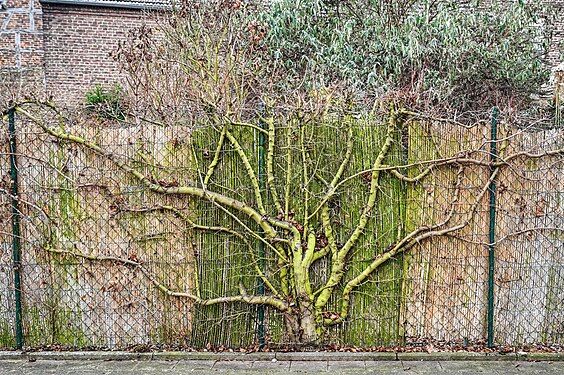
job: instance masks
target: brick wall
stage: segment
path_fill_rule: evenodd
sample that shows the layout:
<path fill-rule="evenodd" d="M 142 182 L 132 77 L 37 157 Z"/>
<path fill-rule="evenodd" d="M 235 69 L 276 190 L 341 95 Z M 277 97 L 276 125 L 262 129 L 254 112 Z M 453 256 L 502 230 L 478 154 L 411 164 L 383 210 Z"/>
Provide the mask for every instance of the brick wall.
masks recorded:
<path fill-rule="evenodd" d="M 43 4 L 43 17 L 45 37 L 45 65 L 46 91 L 57 101 L 69 104 L 75 104 L 83 102 L 85 92 L 97 84 L 108 85 L 119 82 L 122 77 L 118 65 L 110 55 L 117 47 L 119 42 L 126 39 L 130 30 L 139 27 L 145 23 L 153 23 L 151 15 L 142 11 L 113 8 L 67 6 L 61 5 Z"/>
<path fill-rule="evenodd" d="M 8 0 L 5 4 L 6 9 L 0 11 L 0 67 L 4 70 L 18 71 L 24 69 L 40 68 L 42 64 L 43 52 L 42 10 L 38 0 Z"/>
<path fill-rule="evenodd" d="M 547 0 L 546 2 L 552 5 L 556 14 L 554 31 L 553 32 L 551 43 L 549 47 L 548 56 L 549 61 L 552 66 L 556 66 L 563 63 L 562 56 L 564 53 L 564 0 Z"/>
<path fill-rule="evenodd" d="M 43 63 L 44 52 L 43 39 L 42 10 L 38 0 L 10 0 L 4 1 L 0 0 L 1 5 L 0 10 L 0 105 L 4 105 L 8 100 L 14 100 L 33 93 L 41 93 L 44 86 Z"/>
<path fill-rule="evenodd" d="M 85 92 L 97 84 L 110 85 L 122 79 L 118 65 L 109 54 L 116 49 L 119 41 L 126 39 L 131 29 L 139 27 L 145 23 L 154 24 L 154 14 L 135 9 L 40 4 L 38 0 L 7 0 L 0 11 L 0 72 L 2 81 L 0 97 L 0 102 L 32 93 L 50 95 L 58 102 L 70 105 L 83 103 Z"/>

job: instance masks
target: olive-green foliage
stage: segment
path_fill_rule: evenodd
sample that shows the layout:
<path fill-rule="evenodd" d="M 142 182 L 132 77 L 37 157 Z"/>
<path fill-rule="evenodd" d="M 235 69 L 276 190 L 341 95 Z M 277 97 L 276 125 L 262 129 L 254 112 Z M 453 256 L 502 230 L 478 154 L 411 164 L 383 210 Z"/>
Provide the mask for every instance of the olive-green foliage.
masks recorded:
<path fill-rule="evenodd" d="M 542 60 L 546 48 L 550 22 L 548 10 L 530 1 L 502 1 L 494 0 L 483 5 L 478 1 L 384 0 L 351 0 L 339 1 L 317 0 L 280 0 L 266 7 L 260 15 L 261 22 L 267 25 L 268 33 L 264 43 L 276 68 L 283 70 L 288 78 L 284 83 L 289 85 L 351 87 L 362 97 L 401 92 L 409 104 L 432 106 L 439 104 L 456 109 L 477 109 L 499 104 L 500 98 L 528 102 L 530 94 L 548 80 L 548 70 Z"/>
<path fill-rule="evenodd" d="M 115 84 L 109 88 L 99 84 L 98 83 L 95 87 L 85 93 L 85 101 L 87 108 L 94 110 L 104 117 L 114 119 L 118 119 L 120 120 L 124 118 L 124 110 L 123 89 L 120 84 Z"/>
<path fill-rule="evenodd" d="M 207 2 L 189 2 L 160 26 L 164 38 L 149 38 L 150 33 L 140 33 L 144 37 L 121 49 L 121 59 L 130 75 L 130 86 L 134 87 L 142 108 L 170 103 L 176 112 L 208 110 L 210 105 L 232 114 L 256 107 L 258 102 L 267 100 L 274 105 L 295 105 L 297 95 L 302 98 L 327 87 L 334 96 L 360 99 L 358 103 L 373 103 L 373 98 L 398 97 L 404 104 L 426 112 L 443 110 L 449 113 L 489 109 L 494 105 L 520 109 L 528 107 L 532 97 L 548 80 L 549 70 L 543 60 L 553 24 L 549 9 L 528 0 L 514 1 L 489 0 L 485 5 L 478 1 L 426 0 L 303 0 L 255 1 L 245 2 L 216 0 Z"/>

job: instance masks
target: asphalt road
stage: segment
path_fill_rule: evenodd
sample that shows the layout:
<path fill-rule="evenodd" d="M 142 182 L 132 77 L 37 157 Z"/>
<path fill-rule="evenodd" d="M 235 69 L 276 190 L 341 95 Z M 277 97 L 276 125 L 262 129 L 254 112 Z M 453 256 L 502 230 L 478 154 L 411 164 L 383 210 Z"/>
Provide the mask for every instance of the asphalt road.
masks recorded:
<path fill-rule="evenodd" d="M 490 375 L 532 375 L 549 374 L 564 375 L 564 362 L 541 361 L 539 362 L 519 361 L 402 361 L 279 361 L 275 360 L 263 361 L 184 360 L 174 361 L 150 360 L 48 360 L 10 359 L 0 361 L 0 375 L 106 375 L 110 374 L 137 375 L 162 374 L 178 375 L 183 374 L 310 374 L 329 373 L 337 375 L 356 374 L 439 374 L 468 375 L 473 374 Z"/>

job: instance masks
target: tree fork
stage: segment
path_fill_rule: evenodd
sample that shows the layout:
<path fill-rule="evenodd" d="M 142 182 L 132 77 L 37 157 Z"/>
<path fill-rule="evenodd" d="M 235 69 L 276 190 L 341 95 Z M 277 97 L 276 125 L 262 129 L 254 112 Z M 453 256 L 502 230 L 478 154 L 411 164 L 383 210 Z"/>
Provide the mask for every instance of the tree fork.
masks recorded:
<path fill-rule="evenodd" d="M 394 130 L 397 125 L 397 118 L 395 109 L 393 104 L 390 104 L 389 117 L 385 141 L 373 165 L 374 172 L 372 172 L 370 190 L 368 200 L 364 208 L 357 226 L 346 242 L 333 259 L 330 276 L 327 282 L 323 287 L 316 300 L 315 307 L 319 309 L 323 308 L 327 303 L 333 293 L 334 289 L 340 282 L 344 274 L 344 270 L 347 256 L 349 252 L 354 246 L 360 237 L 369 221 L 370 215 L 375 205 L 380 187 L 379 181 L 380 173 L 378 169 L 382 164 L 392 144 Z"/>

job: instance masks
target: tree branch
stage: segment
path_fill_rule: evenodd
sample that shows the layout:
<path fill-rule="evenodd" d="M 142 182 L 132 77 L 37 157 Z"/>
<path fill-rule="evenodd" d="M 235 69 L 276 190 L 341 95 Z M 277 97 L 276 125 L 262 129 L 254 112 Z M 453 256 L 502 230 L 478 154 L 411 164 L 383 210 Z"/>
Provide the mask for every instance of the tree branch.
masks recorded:
<path fill-rule="evenodd" d="M 220 154 L 223 147 L 227 129 L 227 125 L 223 125 L 216 149 L 214 155 L 214 157 L 208 167 L 208 170 L 204 178 L 203 183 L 203 188 L 207 190 L 208 183 L 212 176 L 218 163 L 220 158 Z"/>
<path fill-rule="evenodd" d="M 292 155 L 292 147 L 291 149 L 293 129 L 292 123 L 290 123 L 287 133 L 286 141 L 286 145 L 288 149 L 287 154 L 286 177 L 285 191 L 284 214 L 285 221 L 289 220 L 290 200 L 290 193 L 292 177 L 292 168 L 293 164 Z"/>
<path fill-rule="evenodd" d="M 155 287 L 168 296 L 175 297 L 183 297 L 191 300 L 198 305 L 207 306 L 224 303 L 243 302 L 251 304 L 266 305 L 273 307 L 283 312 L 290 311 L 290 306 L 283 300 L 270 296 L 249 296 L 244 288 L 241 288 L 241 295 L 237 296 L 231 296 L 208 299 L 202 299 L 197 295 L 190 293 L 173 291 L 160 282 L 144 268 L 141 262 L 110 256 L 106 256 L 87 254 L 75 251 L 55 249 L 48 247 L 44 250 L 54 253 L 70 255 L 78 258 L 82 258 L 94 261 L 109 261 L 123 264 L 124 265 L 132 266 L 139 270 L 144 276 L 148 278 Z"/>
<path fill-rule="evenodd" d="M 281 295 L 267 278 L 258 265 L 258 263 L 254 249 L 246 238 L 240 233 L 230 228 L 219 226 L 206 226 L 194 223 L 190 218 L 181 211 L 174 207 L 163 205 L 154 209 L 167 210 L 173 212 L 176 216 L 181 218 L 189 225 L 191 229 L 195 229 L 213 232 L 224 232 L 235 236 L 241 240 L 246 245 L 253 260 L 253 264 L 256 271 L 259 276 L 276 297 L 282 299 Z M 249 231 L 251 229 L 246 227 Z"/>
<path fill-rule="evenodd" d="M 276 187 L 274 183 L 274 177 L 273 164 L 275 149 L 275 127 L 273 117 L 268 119 L 263 119 L 260 121 L 265 121 L 268 125 L 268 145 L 266 165 L 267 181 L 267 185 L 272 196 L 272 200 L 275 206 L 278 214 L 283 212 L 282 207 L 278 199 L 278 195 Z"/>
<path fill-rule="evenodd" d="M 437 225 L 420 227 L 409 234 L 396 244 L 388 251 L 377 256 L 371 264 L 358 275 L 347 283 L 343 289 L 341 307 L 341 311 L 339 319 L 335 320 L 332 324 L 336 324 L 342 322 L 347 316 L 350 304 L 350 299 L 352 291 L 364 281 L 380 266 L 395 256 L 408 250 L 425 239 L 446 235 L 459 230 L 465 227 L 474 219 L 479 205 L 485 195 L 488 191 L 491 184 L 497 176 L 499 169 L 494 169 L 486 183 L 477 197 L 466 220 L 459 224 L 448 228 L 440 229 L 450 221 L 454 213 L 454 207 L 459 197 L 460 192 L 461 172 L 459 170 L 455 199 L 451 204 L 451 209 L 447 219 Z"/>
<path fill-rule="evenodd" d="M 260 226 L 264 231 L 267 237 L 272 239 L 276 237 L 276 232 L 269 223 L 261 214 L 245 203 L 218 193 L 195 187 L 190 186 L 168 187 L 162 186 L 151 181 L 145 176 L 132 168 L 125 163 L 118 160 L 111 154 L 107 153 L 99 146 L 80 137 L 56 130 L 47 126 L 41 121 L 30 113 L 18 106 L 16 110 L 23 115 L 27 117 L 41 127 L 47 133 L 57 138 L 67 140 L 79 144 L 104 157 L 113 163 L 120 169 L 129 174 L 148 187 L 151 191 L 161 194 L 171 194 L 188 195 L 198 197 L 213 203 L 218 203 L 224 206 L 230 207 L 248 216 Z"/>
<path fill-rule="evenodd" d="M 328 187 L 328 190 L 322 200 L 318 207 L 312 214 L 308 216 L 309 219 L 313 217 L 318 212 L 320 207 L 324 206 L 328 200 L 332 197 L 344 171 L 350 160 L 354 143 L 353 134 L 353 129 L 352 124 L 349 124 L 349 129 L 347 137 L 347 141 L 345 155 L 340 165 L 331 182 Z"/>
<path fill-rule="evenodd" d="M 328 301 L 336 285 L 338 285 L 344 275 L 344 271 L 347 255 L 357 242 L 365 228 L 369 220 L 371 214 L 374 208 L 380 187 L 379 180 L 380 172 L 376 169 L 380 168 L 392 144 L 394 130 L 397 124 L 396 110 L 391 104 L 385 141 L 374 163 L 368 200 L 360 217 L 359 222 L 349 237 L 347 241 L 337 253 L 332 262 L 330 276 L 318 296 L 315 304 L 316 308 L 322 308 Z"/>
<path fill-rule="evenodd" d="M 265 215 L 266 211 L 263 204 L 260 188 L 257 177 L 251 164 L 250 161 L 245 152 L 239 143 L 229 130 L 226 130 L 225 134 L 233 146 L 240 158 L 251 181 L 252 186 L 258 209 L 258 211 L 261 215 Z"/>

